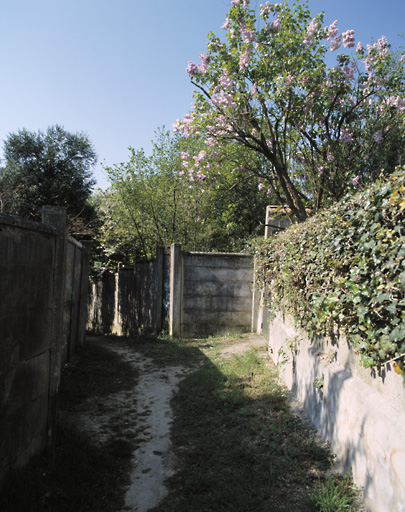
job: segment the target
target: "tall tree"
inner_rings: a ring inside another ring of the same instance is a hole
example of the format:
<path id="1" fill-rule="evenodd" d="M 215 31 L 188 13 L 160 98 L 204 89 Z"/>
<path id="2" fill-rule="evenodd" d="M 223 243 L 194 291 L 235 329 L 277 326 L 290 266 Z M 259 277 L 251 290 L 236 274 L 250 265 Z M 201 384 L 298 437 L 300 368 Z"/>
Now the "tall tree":
<path id="1" fill-rule="evenodd" d="M 269 198 L 257 176 L 256 181 L 248 180 L 238 167 L 247 157 L 240 148 L 235 147 L 236 154 L 232 155 L 228 147 L 221 161 L 211 168 L 210 164 L 203 159 L 204 143 L 195 137 L 174 136 L 162 129 L 156 133 L 151 156 L 146 156 L 144 151 L 131 149 L 129 162 L 105 168 L 111 184 L 110 188 L 95 195 L 92 200 L 96 208 L 101 224 L 97 237 L 98 265 L 102 271 L 105 267 L 113 267 L 120 262 L 128 264 L 137 259 L 153 257 L 157 246 L 169 248 L 171 243 L 181 243 L 185 250 L 239 250 L 239 241 L 255 234 L 262 234 L 266 207 Z M 189 154 L 201 155 L 194 159 L 195 171 L 185 166 Z M 259 164 L 249 157 L 250 164 L 255 171 Z"/>
<path id="2" fill-rule="evenodd" d="M 227 19 L 222 27 L 227 32 L 225 41 L 211 33 L 206 54 L 200 54 L 201 64 L 189 63 L 187 70 L 196 89 L 194 109 L 174 125 L 175 131 L 182 130 L 185 135 L 200 134 L 214 153 L 219 142 L 237 144 L 263 156 L 267 163 L 267 180 L 281 204 L 288 205 L 296 219 L 305 221 L 308 206 L 315 210 L 341 197 L 354 184 L 371 179 L 382 170 L 399 164 L 405 158 L 403 122 L 405 106 L 404 89 L 405 82 L 404 57 L 394 55 L 384 36 L 365 50 L 360 42 L 351 54 L 339 53 L 335 66 L 329 67 L 326 55 L 343 47 L 349 50 L 355 46 L 353 29 L 339 32 L 336 21 L 327 26 L 323 26 L 323 13 L 313 17 L 305 2 L 271 4 L 267 2 L 260 6 L 260 19 L 248 0 L 233 0 Z"/>
<path id="3" fill-rule="evenodd" d="M 0 171 L 0 201 L 1 211 L 31 219 L 39 219 L 39 212 L 42 206 L 47 205 L 66 207 L 68 215 L 71 219 L 77 217 L 85 218 L 89 216 L 88 200 L 91 194 L 95 181 L 92 176 L 92 170 L 97 160 L 94 148 L 87 135 L 80 133 L 71 133 L 57 125 L 49 128 L 46 132 L 31 132 L 23 129 L 9 135 L 4 142 L 4 150 L 5 166 Z"/>

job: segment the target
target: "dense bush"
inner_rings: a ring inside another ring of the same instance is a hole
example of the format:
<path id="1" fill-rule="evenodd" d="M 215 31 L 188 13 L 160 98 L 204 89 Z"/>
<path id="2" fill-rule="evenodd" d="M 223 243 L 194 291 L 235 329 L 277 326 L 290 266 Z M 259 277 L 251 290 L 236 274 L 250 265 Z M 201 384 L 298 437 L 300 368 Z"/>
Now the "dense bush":
<path id="1" fill-rule="evenodd" d="M 269 303 L 272 311 L 281 307 L 293 316 L 298 325 L 311 334 L 323 334 L 332 335 L 338 331 L 345 334 L 355 351 L 359 353 L 364 367 L 378 366 L 392 360 L 397 373 L 402 371 L 405 348 L 405 304 L 404 300 L 405 280 L 405 166 L 398 169 L 388 180 L 381 181 L 355 195 L 347 196 L 339 203 L 301 224 L 295 225 L 266 242 L 259 252 L 258 278 L 269 287 Z"/>

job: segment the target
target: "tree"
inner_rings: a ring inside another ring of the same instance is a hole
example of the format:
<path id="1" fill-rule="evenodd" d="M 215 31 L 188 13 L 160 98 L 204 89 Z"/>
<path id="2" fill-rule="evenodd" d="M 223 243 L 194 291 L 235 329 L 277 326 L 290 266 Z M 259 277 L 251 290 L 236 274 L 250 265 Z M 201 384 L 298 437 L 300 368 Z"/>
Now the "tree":
<path id="1" fill-rule="evenodd" d="M 30 132 L 24 129 L 8 136 L 4 143 L 5 168 L 0 169 L 0 199 L 1 211 L 31 219 L 38 219 L 41 207 L 45 205 L 64 206 L 70 219 L 75 217 L 88 218 L 90 214 L 88 203 L 95 181 L 92 177 L 92 170 L 97 160 L 96 153 L 87 135 L 80 133 L 70 133 L 58 125 L 48 128 L 47 132 Z"/>
<path id="2" fill-rule="evenodd" d="M 202 154 L 204 143 L 195 137 L 186 138 L 160 129 L 156 134 L 151 156 L 146 156 L 144 151 L 131 149 L 130 162 L 104 168 L 112 185 L 106 191 L 100 192 L 92 199 L 98 213 L 101 224 L 98 235 L 98 265 L 100 270 L 115 266 L 119 263 L 130 264 L 139 259 L 154 257 L 157 245 L 169 248 L 171 243 L 181 243 L 185 250 L 239 250 L 239 240 L 256 234 L 263 234 L 263 224 L 268 197 L 266 189 L 258 190 L 259 182 L 246 181 L 245 177 L 233 169 L 234 160 L 229 150 L 218 163 L 222 172 L 217 172 L 217 168 L 209 169 L 209 163 L 201 161 L 200 172 L 196 171 L 194 177 L 184 167 L 188 154 Z M 235 148 L 238 154 L 233 156 L 240 161 L 243 157 L 241 148 Z"/>
<path id="3" fill-rule="evenodd" d="M 333 53 L 342 45 L 349 49 L 355 46 L 353 29 L 339 34 L 337 21 L 323 28 L 323 13 L 313 18 L 307 6 L 297 2 L 290 8 L 287 3 L 272 5 L 268 2 L 260 7 L 260 24 L 248 0 L 234 0 L 222 29 L 227 31 L 225 43 L 211 32 L 206 54 L 200 54 L 201 64 L 189 63 L 187 70 L 196 89 L 194 109 L 174 125 L 174 129 L 188 135 L 199 134 L 214 153 L 218 144 L 237 144 L 261 155 L 265 159 L 266 179 L 281 205 L 287 205 L 297 220 L 306 220 L 308 207 L 315 211 L 331 201 L 338 200 L 353 185 L 371 180 L 381 171 L 392 172 L 405 156 L 404 143 L 404 120 L 405 100 L 402 96 L 405 82 L 404 57 L 395 56 L 384 36 L 365 50 L 360 43 L 352 55 L 340 54 L 334 67 L 330 68 L 326 64 L 327 44 Z"/>

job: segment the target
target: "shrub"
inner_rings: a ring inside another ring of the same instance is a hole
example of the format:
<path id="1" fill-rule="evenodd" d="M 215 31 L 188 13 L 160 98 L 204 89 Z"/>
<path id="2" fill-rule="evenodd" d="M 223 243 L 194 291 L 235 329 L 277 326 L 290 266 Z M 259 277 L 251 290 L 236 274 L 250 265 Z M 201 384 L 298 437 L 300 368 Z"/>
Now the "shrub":
<path id="1" fill-rule="evenodd" d="M 354 195 L 349 195 L 332 207 L 311 218 L 307 222 L 293 226 L 268 240 L 258 252 L 258 276 L 262 285 L 268 285 L 270 310 L 282 308 L 293 316 L 298 326 L 313 334 L 333 335 L 336 330 L 346 335 L 354 350 L 360 354 L 362 363 L 365 367 L 372 367 L 395 361 L 394 368 L 401 374 L 405 347 L 405 305 L 404 301 L 405 279 L 405 232 L 404 221 L 405 199 L 405 165 L 386 180 L 382 180 Z"/>

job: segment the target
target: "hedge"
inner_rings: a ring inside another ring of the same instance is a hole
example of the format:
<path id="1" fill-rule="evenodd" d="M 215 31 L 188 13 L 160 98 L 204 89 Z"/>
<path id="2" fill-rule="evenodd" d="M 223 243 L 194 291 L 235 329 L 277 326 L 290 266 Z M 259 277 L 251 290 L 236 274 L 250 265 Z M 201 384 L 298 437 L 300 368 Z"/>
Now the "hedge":
<path id="1" fill-rule="evenodd" d="M 298 327 L 305 329 L 310 335 L 317 334 L 333 336 L 338 332 L 344 334 L 351 344 L 354 351 L 360 354 L 362 363 L 366 367 L 375 367 L 391 362 L 398 373 L 403 371 L 405 350 L 405 304 L 404 300 L 405 280 L 405 165 L 387 179 L 379 181 L 361 192 L 347 196 L 340 202 L 303 223 L 294 225 L 265 242 L 257 254 L 257 275 L 262 285 L 267 285 L 269 290 L 269 304 L 272 311 L 282 308 L 293 316 Z"/>

